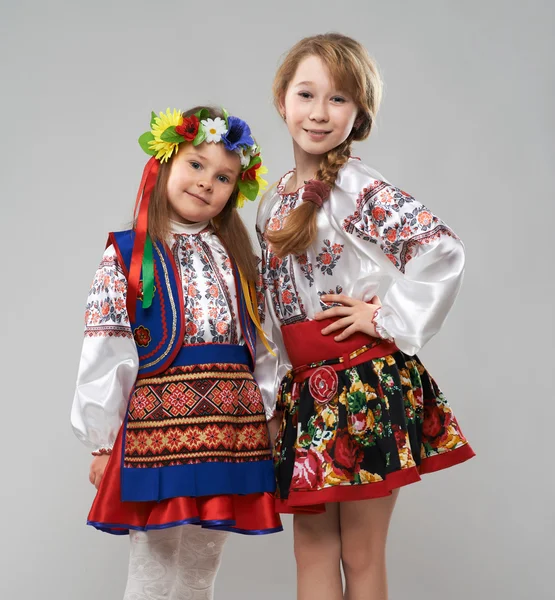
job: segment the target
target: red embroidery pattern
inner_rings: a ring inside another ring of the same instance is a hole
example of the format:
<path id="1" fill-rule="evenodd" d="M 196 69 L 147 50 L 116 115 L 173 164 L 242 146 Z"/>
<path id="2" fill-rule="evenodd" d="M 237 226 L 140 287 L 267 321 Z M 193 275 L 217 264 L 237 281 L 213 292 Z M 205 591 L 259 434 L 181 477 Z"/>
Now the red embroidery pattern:
<path id="1" fill-rule="evenodd" d="M 342 228 L 348 233 L 354 233 L 362 239 L 372 243 L 379 243 L 383 252 L 400 271 L 404 272 L 407 262 L 414 257 L 417 247 L 424 243 L 428 243 L 444 235 L 457 237 L 442 221 L 408 194 L 384 182 L 376 180 L 358 195 L 355 213 L 345 219 Z"/>
<path id="2" fill-rule="evenodd" d="M 214 461 L 235 462 L 248 461 L 255 457 L 261 460 L 270 458 L 271 454 L 263 405 L 259 389 L 247 366 L 220 363 L 170 368 L 160 376 L 139 380 L 130 400 L 126 437 L 124 464 L 129 468 L 156 467 Z"/>

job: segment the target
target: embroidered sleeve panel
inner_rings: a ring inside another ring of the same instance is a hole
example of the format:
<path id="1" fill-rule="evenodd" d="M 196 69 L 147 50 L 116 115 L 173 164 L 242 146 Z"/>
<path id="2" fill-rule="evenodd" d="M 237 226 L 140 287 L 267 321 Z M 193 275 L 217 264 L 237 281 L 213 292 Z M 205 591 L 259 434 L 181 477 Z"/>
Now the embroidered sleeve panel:
<path id="1" fill-rule="evenodd" d="M 132 338 L 132 334 L 126 308 L 127 281 L 117 258 L 115 248 L 111 245 L 106 250 L 95 276 L 89 292 L 85 313 L 85 337 L 127 337 Z"/>
<path id="2" fill-rule="evenodd" d="M 343 228 L 347 233 L 354 234 L 366 241 L 377 244 L 398 270 L 404 273 L 407 263 L 427 246 L 445 236 L 456 238 L 452 230 L 428 209 L 408 194 L 383 181 L 373 180 L 358 195 L 355 212 L 346 218 L 343 223 Z"/>

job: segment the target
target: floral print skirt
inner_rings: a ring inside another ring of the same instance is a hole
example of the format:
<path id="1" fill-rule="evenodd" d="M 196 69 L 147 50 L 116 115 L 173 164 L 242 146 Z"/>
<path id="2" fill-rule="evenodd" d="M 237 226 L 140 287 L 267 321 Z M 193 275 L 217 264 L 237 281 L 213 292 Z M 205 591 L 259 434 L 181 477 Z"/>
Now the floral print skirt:
<path id="1" fill-rule="evenodd" d="M 392 344 L 374 340 L 373 344 L 352 353 L 347 365 L 340 359 L 325 360 L 295 368 L 287 374 L 281 384 L 277 408 L 284 415 L 274 448 L 274 462 L 277 480 L 277 509 L 283 513 L 323 512 L 326 503 L 367 499 L 386 496 L 394 489 L 419 480 L 421 474 L 444 469 L 472 458 L 474 454 L 442 392 L 417 357 L 404 355 Z M 380 343 L 384 349 L 393 351 L 380 357 Z"/>

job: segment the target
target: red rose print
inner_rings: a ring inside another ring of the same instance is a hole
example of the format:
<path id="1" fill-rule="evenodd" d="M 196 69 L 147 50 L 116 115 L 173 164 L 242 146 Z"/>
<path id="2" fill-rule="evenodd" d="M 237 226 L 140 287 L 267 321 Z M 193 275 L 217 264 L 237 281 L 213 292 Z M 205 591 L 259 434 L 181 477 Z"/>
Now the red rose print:
<path id="1" fill-rule="evenodd" d="M 338 429 L 336 437 L 334 451 L 335 462 L 344 468 L 351 469 L 360 461 L 362 450 L 358 444 L 350 435 L 346 429 Z"/>
<path id="2" fill-rule="evenodd" d="M 437 406 L 429 405 L 425 405 L 424 410 L 424 420 L 422 428 L 424 435 L 431 439 L 436 438 L 442 434 L 444 429 L 444 413 Z"/>
<path id="3" fill-rule="evenodd" d="M 216 285 L 211 285 L 208 291 L 211 296 L 213 297 L 217 297 L 219 293 L 218 286 Z"/>
<path id="4" fill-rule="evenodd" d="M 182 125 L 176 127 L 175 129 L 176 133 L 184 137 L 186 141 L 190 141 L 194 140 L 198 132 L 199 124 L 198 118 L 194 114 L 190 117 L 184 117 Z"/>
<path id="5" fill-rule="evenodd" d="M 186 331 L 187 335 L 192 336 L 196 335 L 197 331 L 198 333 L 198 328 L 196 324 L 192 322 L 188 322 L 186 326 Z"/>
<path id="6" fill-rule="evenodd" d="M 197 290 L 194 286 L 194 285 L 189 285 L 187 291 L 188 295 L 195 298 Z"/>
<path id="7" fill-rule="evenodd" d="M 432 220 L 432 214 L 426 211 L 422 211 L 422 212 L 418 214 L 417 219 L 419 223 L 423 226 L 427 226 L 431 224 Z"/>
<path id="8" fill-rule="evenodd" d="M 229 328 L 228 324 L 222 321 L 221 321 L 217 323 L 216 328 L 217 332 L 222 335 L 226 334 Z"/>
<path id="9" fill-rule="evenodd" d="M 332 262 L 332 258 L 330 254 L 328 253 L 322 253 L 321 258 L 321 262 L 326 265 L 328 265 Z"/>
<path id="10" fill-rule="evenodd" d="M 291 483 L 291 488 L 297 490 L 311 490 L 320 489 L 323 485 L 323 473 L 318 455 L 314 452 L 309 450 L 299 450 L 295 462 L 293 475 Z"/>
<path id="11" fill-rule="evenodd" d="M 406 435 L 404 431 L 397 425 L 393 425 L 394 433 L 395 438 L 397 446 L 399 449 L 404 447 L 406 439 Z"/>
<path id="12" fill-rule="evenodd" d="M 284 304 L 291 304 L 292 302 L 292 295 L 290 291 L 286 290 L 282 292 L 282 300 Z"/>
<path id="13" fill-rule="evenodd" d="M 387 231 L 386 236 L 387 240 L 391 242 L 395 242 L 397 238 L 397 233 L 395 229 L 393 228 L 391 228 Z"/>
<path id="14" fill-rule="evenodd" d="M 103 316 L 107 316 L 110 312 L 110 306 L 109 302 L 103 302 L 101 307 L 101 311 Z"/>
<path id="15" fill-rule="evenodd" d="M 272 256 L 270 260 L 270 265 L 271 269 L 275 270 L 276 269 L 280 266 L 281 260 L 276 256 Z"/>
<path id="16" fill-rule="evenodd" d="M 320 404 L 325 404 L 331 401 L 337 393 L 338 385 L 338 379 L 336 371 L 332 368 L 328 366 L 322 366 L 312 373 L 309 379 L 309 390 L 313 398 Z"/>
<path id="17" fill-rule="evenodd" d="M 348 414 L 348 418 L 351 431 L 355 434 L 359 434 L 364 432 L 367 428 L 367 417 L 365 413 L 356 413 L 352 414 Z"/>
<path id="18" fill-rule="evenodd" d="M 374 207 L 372 210 L 372 217 L 375 221 L 380 222 L 384 221 L 386 217 L 386 213 L 384 209 L 380 207 Z"/>

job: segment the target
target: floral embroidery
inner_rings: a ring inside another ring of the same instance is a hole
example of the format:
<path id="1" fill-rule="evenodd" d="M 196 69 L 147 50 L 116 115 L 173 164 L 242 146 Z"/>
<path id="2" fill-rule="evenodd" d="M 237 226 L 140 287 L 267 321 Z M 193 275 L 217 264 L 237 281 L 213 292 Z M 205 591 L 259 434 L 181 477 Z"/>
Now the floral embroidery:
<path id="1" fill-rule="evenodd" d="M 317 265 L 323 274 L 333 275 L 333 270 L 337 264 L 344 247 L 344 245 L 336 243 L 332 244 L 329 239 L 324 239 L 323 242 L 322 251 L 316 258 Z"/>
<path id="2" fill-rule="evenodd" d="M 342 303 L 325 303 L 322 299 L 322 295 L 331 295 L 336 294 L 338 295 L 343 293 L 343 286 L 337 285 L 335 289 L 331 289 L 327 291 L 318 292 L 318 296 L 320 297 L 320 303 L 321 307 L 324 311 L 337 306 L 342 306 Z"/>
<path id="3" fill-rule="evenodd" d="M 261 248 L 262 260 L 260 268 L 265 290 L 269 290 L 274 310 L 283 325 L 306 320 L 306 312 L 301 299 L 296 289 L 294 273 L 290 262 L 295 259 L 288 255 L 282 259 L 275 255 L 270 249 L 266 239 L 257 226 L 257 232 Z"/>
<path id="4" fill-rule="evenodd" d="M 208 301 L 209 311 L 209 324 L 213 343 L 227 343 L 238 344 L 236 325 L 236 319 L 234 314 L 232 301 L 228 286 L 209 247 L 203 240 L 199 238 L 197 248 L 202 266 L 202 272 L 209 289 L 205 293 L 205 297 Z M 231 267 L 226 273 L 232 276 Z"/>
<path id="5" fill-rule="evenodd" d="M 454 233 L 437 217 L 408 194 L 384 182 L 375 180 L 371 185 L 363 189 L 357 199 L 356 212 L 344 220 L 343 229 L 348 233 L 354 233 L 362 239 L 372 243 L 379 243 L 382 250 L 389 259 L 403 273 L 407 262 L 415 256 L 417 247 L 424 243 L 428 243 L 444 235 L 456 237 Z"/>
<path id="6" fill-rule="evenodd" d="M 199 234 L 185 235 L 175 235 L 176 243 L 173 248 L 176 264 L 180 265 L 184 295 L 186 327 L 185 332 L 185 342 L 191 344 L 216 343 L 226 343 L 237 344 L 239 340 L 233 301 L 229 289 L 229 284 L 234 283 L 234 278 L 231 260 L 224 253 L 214 252 L 204 238 L 208 233 L 204 232 Z"/>
<path id="7" fill-rule="evenodd" d="M 127 282 L 115 255 L 114 250 L 106 252 L 95 275 L 88 297 L 85 313 L 85 337 L 132 337 L 126 307 Z"/>
<path id="8" fill-rule="evenodd" d="M 296 259 L 301 271 L 309 283 L 309 288 L 314 284 L 313 269 L 312 264 L 308 260 L 307 253 L 302 254 L 297 256 Z"/>
<path id="9" fill-rule="evenodd" d="M 189 344 L 199 344 L 206 343 L 204 325 L 205 318 L 201 292 L 199 288 L 200 283 L 197 271 L 194 266 L 194 259 L 195 249 L 192 240 L 193 236 L 183 235 L 174 235 L 176 242 L 173 247 L 173 251 L 175 262 L 180 267 L 183 290 L 184 308 L 186 324 L 185 341 Z"/>

